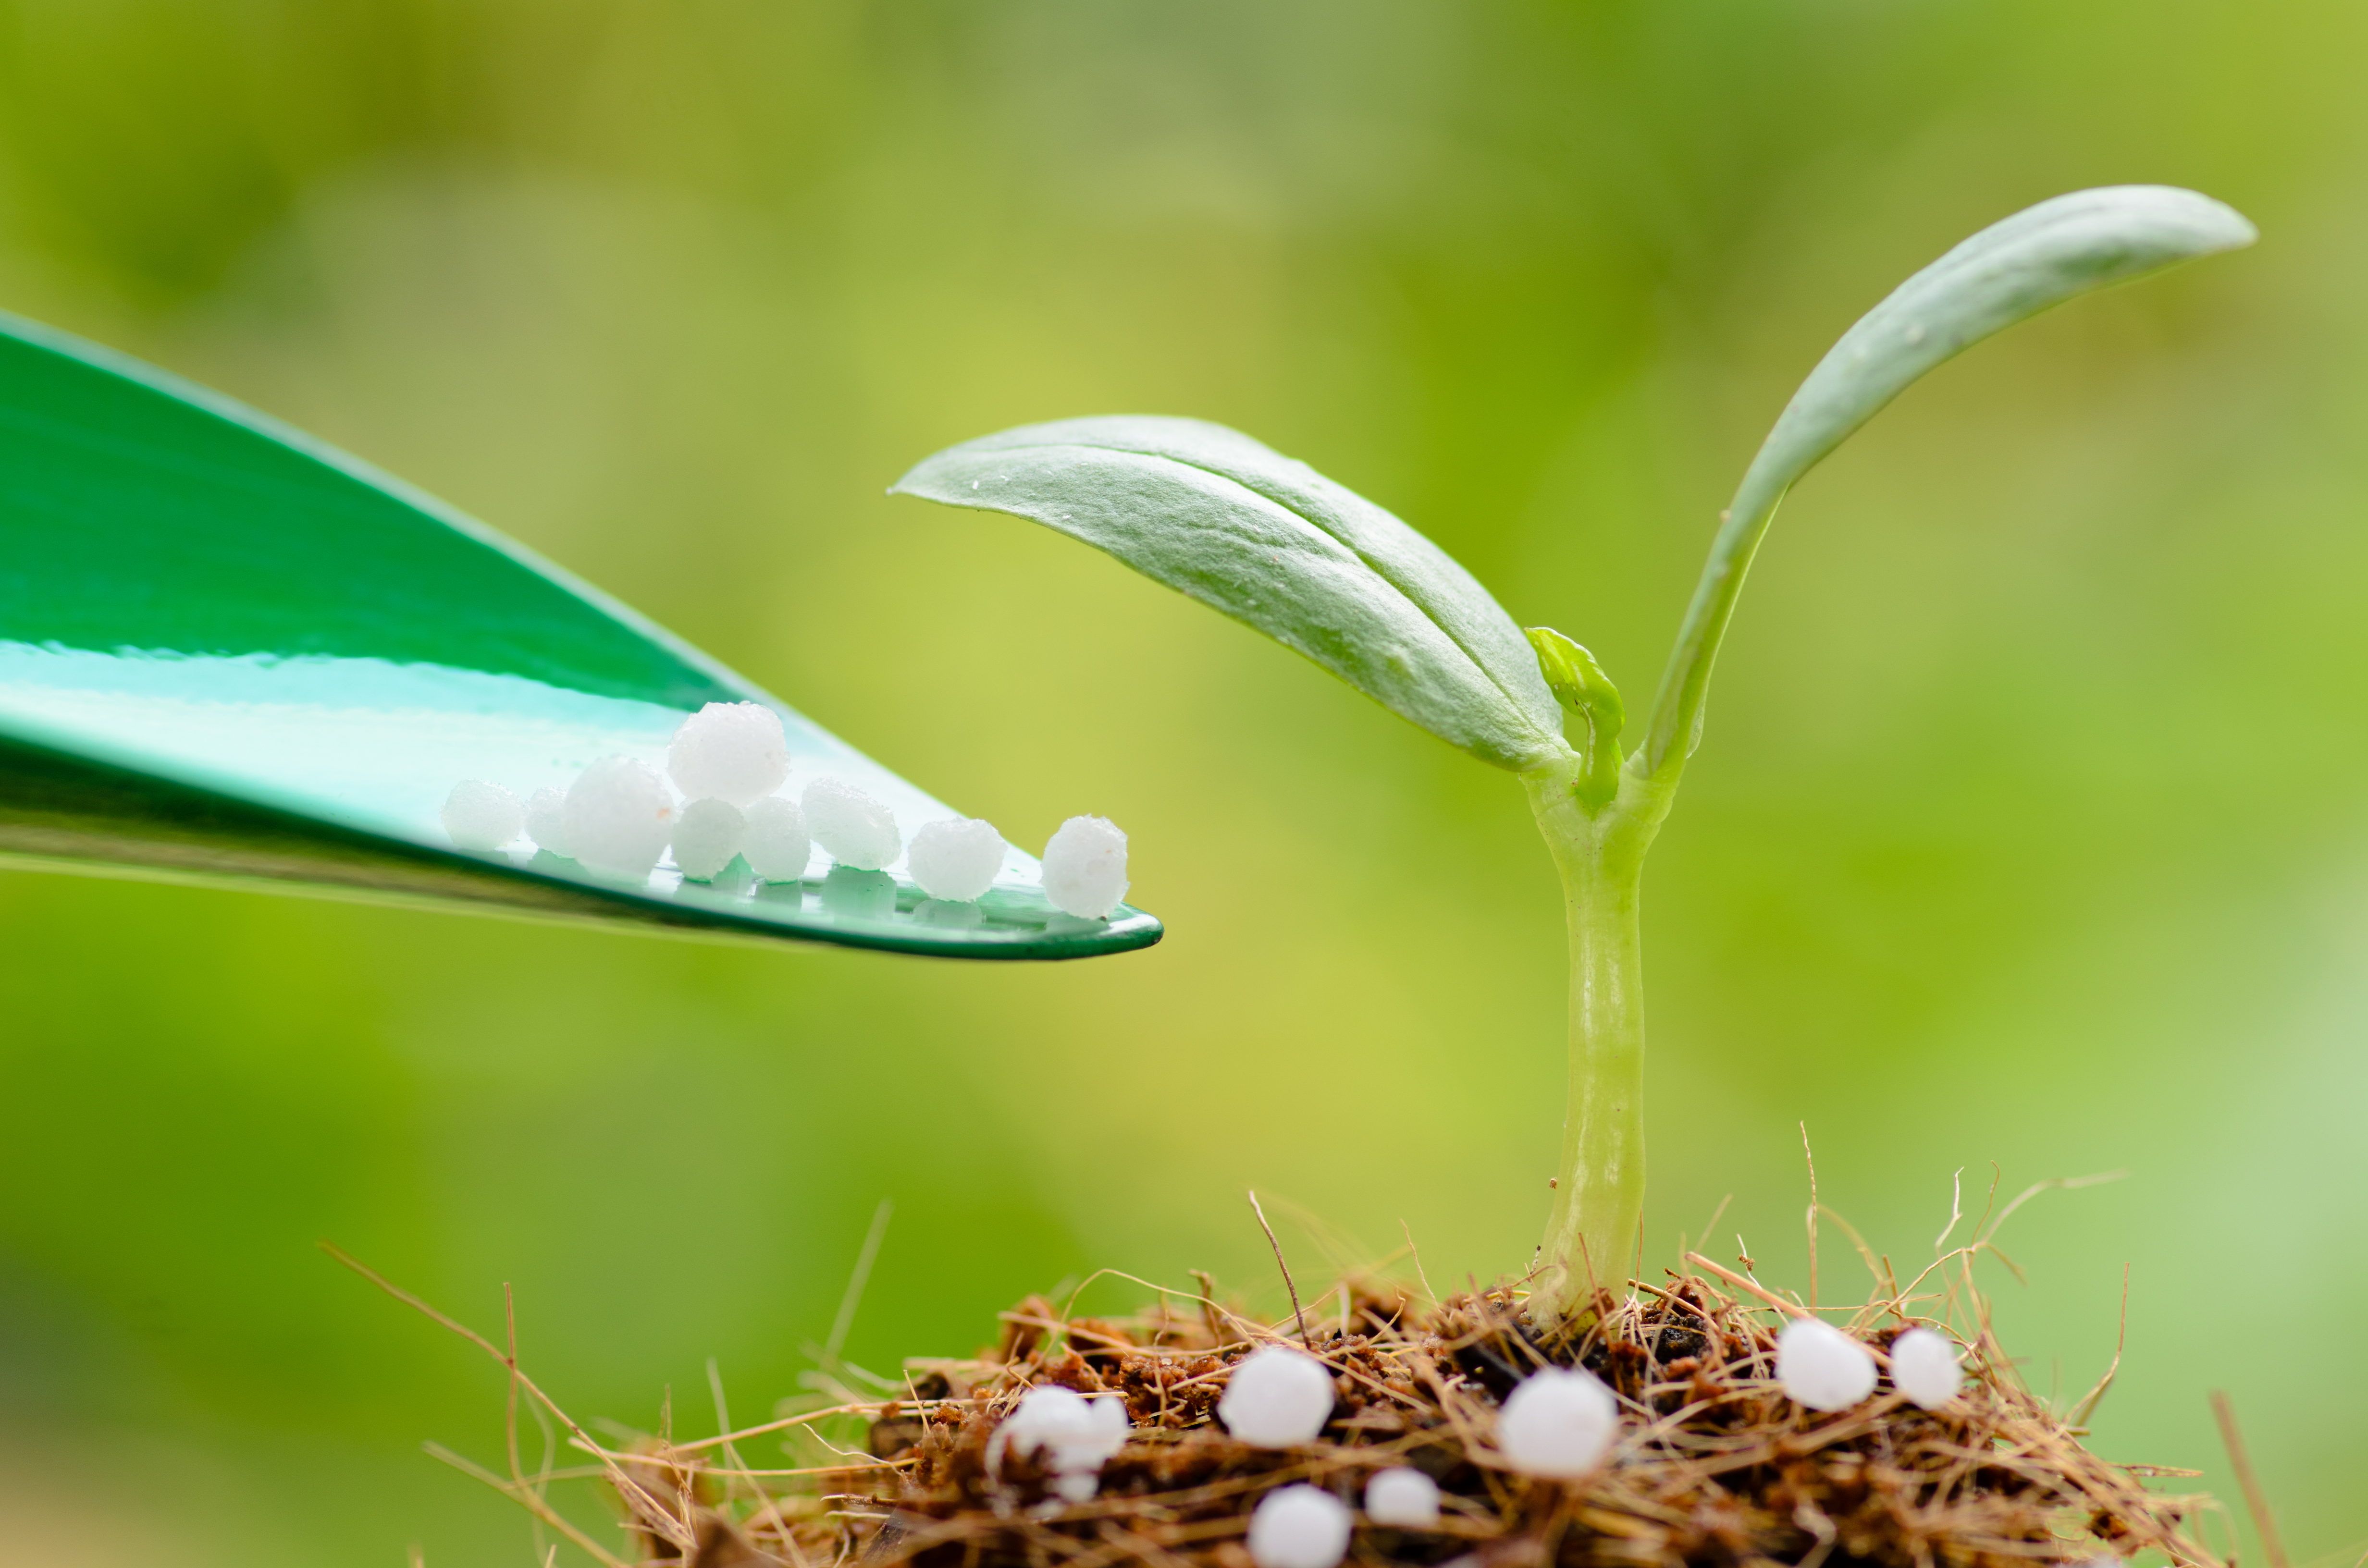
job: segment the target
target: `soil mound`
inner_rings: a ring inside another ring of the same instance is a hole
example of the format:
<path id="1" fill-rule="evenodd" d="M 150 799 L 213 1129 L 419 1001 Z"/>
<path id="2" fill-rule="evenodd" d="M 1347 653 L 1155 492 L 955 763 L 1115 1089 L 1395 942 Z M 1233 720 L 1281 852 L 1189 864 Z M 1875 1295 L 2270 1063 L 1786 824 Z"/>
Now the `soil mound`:
<path id="1" fill-rule="evenodd" d="M 1359 1508 L 1367 1478 L 1394 1465 L 1419 1467 L 1443 1493 L 1436 1529 L 1387 1529 L 1358 1514 L 1349 1562 L 1492 1568 L 1783 1563 L 1800 1567 L 1988 1568 L 2119 1558 L 2153 1547 L 2180 1563 L 2219 1568 L 2185 1527 L 2205 1498 L 2157 1494 L 2147 1479 L 2194 1473 L 2107 1462 L 2086 1449 L 2078 1424 L 2104 1390 L 2061 1414 L 2026 1389 L 1989 1333 L 1977 1296 L 1952 1291 L 1967 1378 L 1953 1402 L 1928 1413 L 1884 1382 L 1857 1407 L 1820 1415 L 1789 1399 L 1775 1377 L 1776 1334 L 1800 1306 L 1696 1256 L 1699 1272 L 1602 1299 L 1584 1331 L 1543 1338 L 1525 1326 L 1511 1286 L 1457 1296 L 1424 1311 L 1404 1293 L 1348 1284 L 1329 1296 L 1324 1319 L 1255 1322 L 1205 1296 L 1177 1293 L 1132 1319 L 1072 1318 L 1038 1297 L 1004 1314 L 1002 1344 L 975 1359 L 910 1362 L 905 1397 L 839 1403 L 703 1441 L 594 1449 L 643 1563 L 951 1568 L 1254 1568 L 1245 1538 L 1252 1508 L 1275 1487 L 1309 1482 Z M 1525 1376 L 1546 1365 L 1586 1367 L 1618 1392 L 1622 1427 L 1610 1457 L 1588 1477 L 1562 1483 L 1516 1473 L 1495 1443 L 1498 1405 Z M 1088 1502 L 1064 1502 L 1029 1457 L 990 1451 L 991 1436 L 1028 1390 L 1044 1383 L 1122 1398 L 1133 1426 Z M 1317 1443 L 1285 1451 L 1253 1448 L 1228 1436 L 1213 1413 L 1233 1365 L 1260 1345 L 1304 1346 L 1334 1372 L 1338 1402 Z M 1829 1318 L 1877 1355 L 1919 1319 L 1896 1291 Z M 824 1462 L 767 1471 L 740 1462 L 750 1443 L 780 1433 Z M 528 1483 L 484 1477 L 525 1500 Z M 846 1441 L 824 1443 L 832 1423 L 845 1424 Z"/>

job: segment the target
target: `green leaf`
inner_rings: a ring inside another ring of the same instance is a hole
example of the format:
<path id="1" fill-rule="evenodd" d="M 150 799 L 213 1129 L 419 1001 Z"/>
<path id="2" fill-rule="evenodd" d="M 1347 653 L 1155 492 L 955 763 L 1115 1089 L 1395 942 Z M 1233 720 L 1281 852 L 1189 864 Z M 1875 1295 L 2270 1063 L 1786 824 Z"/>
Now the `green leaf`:
<path id="1" fill-rule="evenodd" d="M 1567 756 L 1558 710 L 1520 629 L 1469 572 L 1400 519 L 1310 469 L 1231 429 L 1200 421 L 1148 416 L 1100 416 L 1019 427 L 948 449 L 918 463 L 890 492 L 1026 517 L 1102 549 L 1144 574 L 1268 633 L 1420 727 L 1497 766 L 1520 771 Z"/>
<path id="2" fill-rule="evenodd" d="M 1621 758 L 1618 738 L 1624 724 L 1624 709 L 1618 691 L 1589 650 L 1553 628 L 1535 627 L 1525 633 L 1534 649 L 1542 676 L 1561 707 L 1582 722 L 1581 773 L 1573 789 L 1581 803 L 1592 810 L 1608 803 L 1616 796 Z"/>
<path id="3" fill-rule="evenodd" d="M 1662 683 L 1638 766 L 1656 773 L 1681 742 L 1691 750 L 1713 661 L 1753 552 L 1788 487 L 1913 381 L 1968 346 L 2057 303 L 2197 256 L 2246 246 L 2258 236 L 2252 224 L 2226 205 L 2195 192 L 2170 187 L 2128 186 L 2078 191 L 2040 203 L 1978 233 L 1908 279 L 1845 334 L 1797 391 L 1758 453 L 1726 513 Z"/>

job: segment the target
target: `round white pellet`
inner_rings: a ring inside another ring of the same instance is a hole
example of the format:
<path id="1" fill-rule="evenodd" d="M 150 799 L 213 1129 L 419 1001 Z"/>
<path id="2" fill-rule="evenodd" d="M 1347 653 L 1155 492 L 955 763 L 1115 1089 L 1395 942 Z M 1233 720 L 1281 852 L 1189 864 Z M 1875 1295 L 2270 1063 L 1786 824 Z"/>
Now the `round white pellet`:
<path id="1" fill-rule="evenodd" d="M 803 875 L 810 858 L 810 838 L 803 812 L 795 801 L 769 795 L 747 807 L 742 853 L 757 876 L 772 882 L 796 881 Z"/>
<path id="2" fill-rule="evenodd" d="M 509 790 L 483 779 L 464 779 L 453 786 L 440 812 L 444 827 L 457 848 L 472 851 L 488 851 L 500 849 L 518 837 L 524 826 L 524 812 L 518 801 Z"/>
<path id="3" fill-rule="evenodd" d="M 1258 1568 L 1336 1568 L 1347 1553 L 1354 1520 L 1348 1506 L 1329 1493 L 1305 1483 L 1296 1483 L 1270 1492 L 1255 1508 L 1247 1534 L 1247 1549 Z"/>
<path id="4" fill-rule="evenodd" d="M 834 778 L 822 778 L 809 784 L 803 795 L 803 818 L 814 839 L 837 862 L 860 869 L 881 870 L 897 857 L 903 844 L 892 809 L 857 786 Z"/>
<path id="5" fill-rule="evenodd" d="M 1123 1401 L 1107 1393 L 1088 1401 L 1073 1391 L 1057 1385 L 1042 1385 L 1030 1390 L 990 1442 L 991 1469 L 999 1475 L 1001 1457 L 1007 1447 L 1014 1452 L 1042 1454 L 1053 1492 L 1070 1502 L 1083 1502 L 1094 1496 L 1101 1466 L 1123 1446 L 1130 1428 Z"/>
<path id="6" fill-rule="evenodd" d="M 1861 1402 L 1873 1391 L 1878 1376 L 1876 1365 L 1867 1349 L 1840 1330 L 1820 1320 L 1805 1318 L 1793 1321 L 1780 1335 L 1777 1358 L 1777 1375 L 1786 1394 L 1805 1407 L 1821 1412 L 1837 1412 Z"/>
<path id="7" fill-rule="evenodd" d="M 1429 1528 L 1438 1525 L 1440 1515 L 1440 1495 L 1437 1484 L 1427 1473 L 1410 1467 L 1397 1467 L 1377 1472 L 1368 1481 L 1365 1490 L 1365 1512 L 1374 1524 L 1401 1528 Z"/>
<path id="8" fill-rule="evenodd" d="M 781 721 L 773 710 L 754 702 L 708 703 L 679 726 L 668 746 L 668 772 L 688 799 L 716 798 L 744 808 L 778 789 L 789 775 L 790 760 Z"/>
<path id="9" fill-rule="evenodd" d="M 1498 1419 L 1498 1443 L 1511 1465 L 1528 1474 L 1573 1478 L 1593 1470 L 1609 1448 L 1617 1430 L 1617 1402 L 1608 1386 L 1585 1369 L 1544 1369 L 1528 1377 L 1506 1400 Z"/>
<path id="10" fill-rule="evenodd" d="M 535 790 L 525 807 L 525 831 L 539 848 L 562 857 L 568 857 L 570 853 L 564 824 L 566 791 L 546 785 Z"/>
<path id="11" fill-rule="evenodd" d="M 569 789 L 563 814 L 563 831 L 578 862 L 590 869 L 620 876 L 646 877 L 666 846 L 673 824 L 673 802 L 664 782 L 649 766 L 629 756 L 610 756 L 592 763 Z"/>
<path id="12" fill-rule="evenodd" d="M 1963 1374 L 1956 1348 L 1946 1336 L 1931 1329 L 1913 1328 L 1899 1335 L 1889 1347 L 1892 1383 L 1913 1403 L 1926 1410 L 1939 1410 L 1955 1397 L 1963 1383 Z"/>
<path id="13" fill-rule="evenodd" d="M 907 864 L 913 881 L 933 899 L 961 902 L 976 900 L 987 891 L 1003 863 L 1007 845 L 992 824 L 981 818 L 927 823 L 916 831 L 910 846 Z"/>
<path id="14" fill-rule="evenodd" d="M 1107 918 L 1127 892 L 1127 835 L 1107 818 L 1087 815 L 1070 818 L 1061 824 L 1048 843 L 1042 858 L 1042 882 L 1048 899 L 1065 913 L 1084 918 Z"/>
<path id="15" fill-rule="evenodd" d="M 1283 1346 L 1269 1346 L 1252 1353 L 1235 1367 L 1216 1411 L 1234 1437 L 1261 1448 L 1288 1448 L 1314 1442 L 1330 1415 L 1338 1394 L 1331 1373 L 1315 1358 Z"/>
<path id="16" fill-rule="evenodd" d="M 672 835 L 673 855 L 677 869 L 686 879 L 709 881 L 726 868 L 741 850 L 746 822 L 739 808 L 722 800 L 707 799 L 691 802 L 679 812 Z"/>

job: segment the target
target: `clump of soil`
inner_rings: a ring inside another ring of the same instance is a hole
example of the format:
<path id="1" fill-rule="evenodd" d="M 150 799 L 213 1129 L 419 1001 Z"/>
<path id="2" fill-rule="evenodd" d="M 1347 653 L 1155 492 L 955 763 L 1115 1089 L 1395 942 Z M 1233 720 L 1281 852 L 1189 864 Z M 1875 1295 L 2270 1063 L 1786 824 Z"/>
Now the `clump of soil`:
<path id="1" fill-rule="evenodd" d="M 1422 1309 L 1400 1291 L 1349 1283 L 1326 1300 L 1324 1316 L 1257 1323 L 1202 1296 L 1178 1294 L 1131 1319 L 1071 1318 L 1039 1297 L 1005 1314 L 1001 1346 L 973 1359 L 910 1362 L 905 1396 L 796 1413 L 722 1438 L 592 1448 L 642 1562 L 711 1568 L 915 1564 L 919 1568 L 1254 1568 L 1244 1540 L 1251 1509 L 1272 1488 L 1307 1481 L 1359 1507 L 1367 1478 L 1391 1465 L 1418 1466 L 1445 1494 L 1436 1530 L 1383 1529 L 1359 1517 L 1350 1562 L 1514 1568 L 1699 1564 L 1987 1568 L 2118 1559 L 2149 1547 L 2198 1568 L 2219 1568 L 2185 1526 L 2205 1499 L 2150 1492 L 2146 1478 L 2195 1473 L 2106 1462 L 2080 1442 L 2085 1406 L 2060 1415 L 2023 1387 L 1966 1284 L 1965 1388 L 1941 1411 L 1922 1411 L 1884 1383 L 1857 1408 L 1820 1416 L 1788 1399 L 1774 1378 L 1775 1333 L 1800 1307 L 1696 1256 L 1710 1270 L 1602 1299 L 1584 1332 L 1543 1338 L 1523 1326 L 1516 1288 L 1484 1290 Z M 1498 1403 L 1527 1373 L 1546 1365 L 1585 1366 L 1621 1396 L 1622 1431 L 1609 1459 L 1587 1479 L 1554 1483 L 1514 1473 L 1493 1444 Z M 989 1454 L 989 1437 L 1028 1389 L 1044 1383 L 1122 1397 L 1134 1427 L 1089 1502 L 1063 1503 L 1027 1458 Z M 1293 1450 L 1258 1449 L 1230 1438 L 1212 1414 L 1232 1366 L 1258 1344 L 1301 1344 L 1334 1371 L 1339 1401 L 1318 1443 Z M 1919 1320 L 1896 1286 L 1840 1324 L 1876 1351 Z M 742 1462 L 751 1443 L 780 1434 L 822 1461 L 765 1471 Z M 539 1490 L 484 1475 L 556 1523 Z"/>

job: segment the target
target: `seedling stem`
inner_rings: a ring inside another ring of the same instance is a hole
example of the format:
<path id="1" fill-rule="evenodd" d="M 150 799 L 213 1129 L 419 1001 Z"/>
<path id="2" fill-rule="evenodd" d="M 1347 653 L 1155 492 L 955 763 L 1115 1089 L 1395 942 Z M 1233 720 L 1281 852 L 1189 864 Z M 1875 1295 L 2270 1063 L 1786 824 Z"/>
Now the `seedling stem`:
<path id="1" fill-rule="evenodd" d="M 1601 1286 L 1617 1283 L 1639 1233 L 1645 1177 L 1643 1108 L 1645 1039 L 1641 915 L 1644 858 L 1674 798 L 1677 768 L 1655 779 L 1632 767 L 1619 769 L 1613 799 L 1593 809 L 1584 800 L 1585 759 L 1576 758 L 1524 776 L 1531 808 L 1561 878 L 1569 945 L 1569 1075 L 1560 1159 L 1539 1278 L 1532 1282 L 1531 1315 L 1543 1324 L 1561 1320 Z"/>

